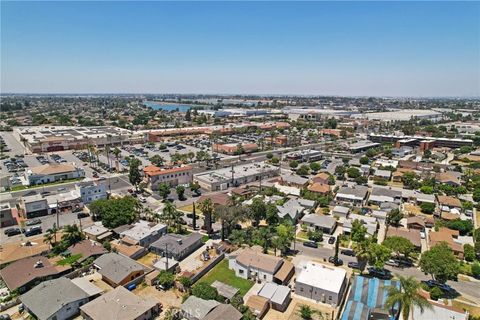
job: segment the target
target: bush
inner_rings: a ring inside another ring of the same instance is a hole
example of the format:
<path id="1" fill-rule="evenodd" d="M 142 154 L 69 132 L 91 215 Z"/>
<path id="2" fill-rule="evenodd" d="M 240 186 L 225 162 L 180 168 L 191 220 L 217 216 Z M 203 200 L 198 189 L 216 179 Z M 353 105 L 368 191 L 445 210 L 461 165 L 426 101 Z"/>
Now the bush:
<path id="1" fill-rule="evenodd" d="M 435 287 L 430 290 L 430 296 L 432 300 L 436 300 L 440 299 L 443 295 L 443 293 L 441 289 L 437 287 Z"/>
<path id="2" fill-rule="evenodd" d="M 464 247 L 464 257 L 466 261 L 470 262 L 474 261 L 475 257 L 475 253 L 474 248 L 473 246 L 469 244 L 465 244 Z"/>
<path id="3" fill-rule="evenodd" d="M 166 289 L 167 289 L 171 288 L 174 284 L 174 275 L 170 272 L 163 270 L 162 270 L 157 277 L 157 280 L 158 284 L 162 286 Z"/>
<path id="4" fill-rule="evenodd" d="M 422 212 L 426 214 L 433 214 L 435 210 L 435 204 L 433 203 L 429 203 L 423 202 L 420 206 Z"/>
<path id="5" fill-rule="evenodd" d="M 471 270 L 472 276 L 476 278 L 480 278 L 480 263 L 476 262 L 471 265 Z"/>
<path id="6" fill-rule="evenodd" d="M 219 299 L 219 296 L 216 288 L 210 286 L 208 283 L 204 282 L 200 282 L 193 286 L 192 293 L 194 296 L 207 300 L 215 300 Z"/>

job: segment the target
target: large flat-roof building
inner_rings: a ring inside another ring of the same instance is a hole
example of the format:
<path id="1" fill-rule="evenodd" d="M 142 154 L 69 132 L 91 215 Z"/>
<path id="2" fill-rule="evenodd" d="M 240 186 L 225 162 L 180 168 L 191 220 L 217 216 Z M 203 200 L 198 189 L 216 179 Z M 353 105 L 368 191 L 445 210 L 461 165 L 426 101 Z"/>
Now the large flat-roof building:
<path id="1" fill-rule="evenodd" d="M 191 166 L 184 166 L 169 168 L 160 168 L 154 165 L 150 165 L 144 168 L 144 179 L 150 189 L 156 191 L 160 183 L 165 183 L 171 186 L 184 185 L 188 184 L 192 181 L 192 177 L 193 169 Z"/>
<path id="2" fill-rule="evenodd" d="M 14 136 L 26 146 L 33 153 L 49 152 L 76 149 L 84 149 L 90 144 L 100 147 L 104 147 L 108 145 L 120 145 L 132 143 L 140 143 L 144 141 L 144 134 L 140 132 L 136 132 L 121 128 L 110 126 L 82 127 L 69 126 L 34 126 L 30 127 L 16 127 L 14 130 Z"/>
<path id="3" fill-rule="evenodd" d="M 399 148 L 405 145 L 412 146 L 418 146 L 422 149 L 438 147 L 458 148 L 464 146 L 473 146 L 473 140 L 469 139 L 447 138 L 427 137 L 415 135 L 405 135 L 383 134 L 376 134 L 372 133 L 368 135 L 368 139 L 373 142 L 383 143 L 384 142 L 391 142 L 396 143 L 396 147 Z"/>
<path id="4" fill-rule="evenodd" d="M 76 179 L 85 177 L 85 169 L 77 167 L 74 164 L 62 163 L 60 164 L 47 164 L 31 168 L 25 171 L 25 178 L 29 185 L 37 185 L 54 182 L 72 179 Z"/>
<path id="5" fill-rule="evenodd" d="M 245 164 L 227 168 L 195 174 L 193 177 L 193 181 L 198 183 L 203 188 L 210 191 L 216 191 L 228 189 L 230 187 L 236 187 L 247 183 L 258 182 L 262 179 L 274 177 L 279 175 L 279 168 L 262 162 L 259 163 Z"/>

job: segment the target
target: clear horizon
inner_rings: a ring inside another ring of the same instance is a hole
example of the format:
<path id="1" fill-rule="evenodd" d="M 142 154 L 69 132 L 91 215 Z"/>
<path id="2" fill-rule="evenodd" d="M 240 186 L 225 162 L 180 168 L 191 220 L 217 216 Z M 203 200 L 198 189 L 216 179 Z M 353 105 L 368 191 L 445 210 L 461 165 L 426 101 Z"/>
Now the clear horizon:
<path id="1" fill-rule="evenodd" d="M 177 2 L 2 2 L 1 7 L 1 94 L 170 94 L 319 96 L 443 98 L 456 97 L 476 98 L 480 96 L 480 3 L 476 2 Z"/>

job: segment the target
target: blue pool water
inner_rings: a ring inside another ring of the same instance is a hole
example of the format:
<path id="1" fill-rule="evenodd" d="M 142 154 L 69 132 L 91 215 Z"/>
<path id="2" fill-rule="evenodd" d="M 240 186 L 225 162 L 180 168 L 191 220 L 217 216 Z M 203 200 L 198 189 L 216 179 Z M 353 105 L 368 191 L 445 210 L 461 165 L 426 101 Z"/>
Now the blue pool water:
<path id="1" fill-rule="evenodd" d="M 182 112 L 186 112 L 187 110 L 192 109 L 190 105 L 183 104 L 167 103 L 163 103 L 151 101 L 145 101 L 143 104 L 148 107 L 150 107 L 155 110 L 174 111 L 178 110 L 178 111 Z"/>

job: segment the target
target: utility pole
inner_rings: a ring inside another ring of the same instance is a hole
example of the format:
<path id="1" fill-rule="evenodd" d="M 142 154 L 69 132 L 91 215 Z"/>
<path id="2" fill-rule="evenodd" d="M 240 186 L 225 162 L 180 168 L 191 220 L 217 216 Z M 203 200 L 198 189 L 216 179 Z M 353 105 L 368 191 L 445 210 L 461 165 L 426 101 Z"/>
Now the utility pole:
<path id="1" fill-rule="evenodd" d="M 165 246 L 165 252 L 166 262 L 165 267 L 166 265 L 166 270 L 167 272 L 169 268 L 168 267 L 168 243 L 166 243 Z"/>
<path id="2" fill-rule="evenodd" d="M 56 209 L 56 216 L 57 228 L 60 228 L 59 219 L 59 205 L 58 198 L 56 204 L 57 204 Z"/>
<path id="3" fill-rule="evenodd" d="M 192 225 L 194 232 L 196 229 L 196 213 L 195 202 L 193 202 L 192 214 L 193 214 L 192 221 Z"/>

